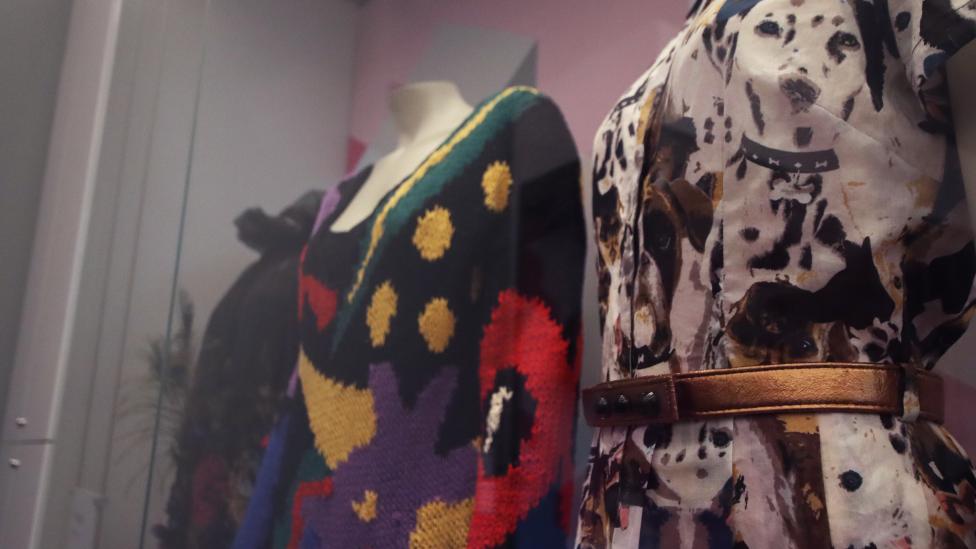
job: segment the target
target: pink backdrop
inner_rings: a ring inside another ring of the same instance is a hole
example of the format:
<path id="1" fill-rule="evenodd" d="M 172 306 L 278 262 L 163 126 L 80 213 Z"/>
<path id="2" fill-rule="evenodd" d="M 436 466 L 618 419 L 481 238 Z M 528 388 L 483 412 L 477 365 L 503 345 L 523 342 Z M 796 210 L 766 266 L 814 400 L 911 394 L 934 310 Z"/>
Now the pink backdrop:
<path id="1" fill-rule="evenodd" d="M 653 61 L 658 53 L 682 24 L 689 2 L 678 0 L 597 0 L 571 2 L 560 0 L 371 0 L 363 10 L 356 54 L 357 73 L 354 86 L 354 103 L 350 120 L 350 168 L 379 129 L 386 115 L 387 94 L 392 87 L 404 83 L 428 47 L 434 30 L 442 24 L 477 26 L 533 37 L 538 45 L 538 87 L 560 105 L 574 135 L 585 164 L 590 157 L 594 133 L 606 113 L 624 91 Z M 947 367 L 957 375 L 947 378 L 946 405 L 952 412 L 946 424 L 967 449 L 976 449 L 976 423 L 971 420 L 976 413 L 976 368 L 968 368 L 968 349 L 976 348 L 976 338 L 964 338 Z M 598 369 L 598 365 L 587 363 L 583 369 Z"/>
<path id="2" fill-rule="evenodd" d="M 476 26 L 505 31 L 534 38 L 538 44 L 538 87 L 560 104 L 583 155 L 588 155 L 597 126 L 619 96 L 652 62 L 683 21 L 686 7 L 682 0 L 596 0 L 569 3 L 564 0 L 373 0 L 364 7 L 357 51 L 353 109 L 350 126 L 353 139 L 367 143 L 376 134 L 386 114 L 379 106 L 385 107 L 390 87 L 404 82 L 428 47 L 433 29 L 444 24 Z"/>

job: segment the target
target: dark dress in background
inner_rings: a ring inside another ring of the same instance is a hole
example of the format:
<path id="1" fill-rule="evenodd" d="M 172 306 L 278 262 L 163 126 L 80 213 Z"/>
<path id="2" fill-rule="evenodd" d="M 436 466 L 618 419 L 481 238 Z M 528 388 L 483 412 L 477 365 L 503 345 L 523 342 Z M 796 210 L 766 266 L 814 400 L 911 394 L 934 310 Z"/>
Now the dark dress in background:
<path id="1" fill-rule="evenodd" d="M 244 212 L 235 220 L 239 239 L 261 256 L 244 270 L 216 306 L 206 326 L 186 401 L 182 424 L 171 452 L 176 472 L 166 508 L 167 522 L 154 529 L 164 549 L 217 549 L 229 546 L 245 511 L 263 450 L 298 356 L 297 291 L 299 254 L 313 227 L 322 194 L 316 191 L 308 193 L 273 218 L 257 207 Z"/>

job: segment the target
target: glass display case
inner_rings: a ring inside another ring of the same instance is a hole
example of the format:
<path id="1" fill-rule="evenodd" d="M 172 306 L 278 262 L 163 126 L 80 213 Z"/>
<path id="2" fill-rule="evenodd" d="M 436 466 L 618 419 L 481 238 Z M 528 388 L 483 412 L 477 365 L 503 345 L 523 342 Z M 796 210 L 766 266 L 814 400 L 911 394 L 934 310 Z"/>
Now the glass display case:
<path id="1" fill-rule="evenodd" d="M 31 138 L 37 170 L 10 173 L 33 191 L 3 190 L 11 269 L 3 300 L 5 389 L 0 503 L 0 546 L 32 548 L 415 547 L 653 547 L 707 540 L 715 547 L 775 547 L 773 540 L 811 541 L 810 547 L 928 538 L 933 546 L 973 545 L 976 480 L 963 448 L 976 448 L 976 372 L 970 363 L 976 266 L 965 197 L 974 173 L 976 118 L 960 98 L 972 85 L 976 7 L 964 1 L 699 0 L 695 1 L 175 0 L 50 0 L 42 14 L 10 9 L 11 42 L 25 45 L 24 28 L 51 33 L 36 56 L 21 49 L 0 67 L 15 79 L 44 67 L 47 80 L 17 80 L 48 101 L 25 125 L 50 128 L 50 143 Z M 660 424 L 645 417 L 683 412 L 681 384 L 579 401 L 579 388 L 645 376 L 784 363 L 915 363 L 930 368 L 944 377 L 945 422 L 918 419 L 884 413 L 763 415 Z M 885 524 L 856 526 L 858 506 Z M 13 125 L 0 144 L 31 135 Z M 908 485 L 882 505 L 889 484 Z"/>

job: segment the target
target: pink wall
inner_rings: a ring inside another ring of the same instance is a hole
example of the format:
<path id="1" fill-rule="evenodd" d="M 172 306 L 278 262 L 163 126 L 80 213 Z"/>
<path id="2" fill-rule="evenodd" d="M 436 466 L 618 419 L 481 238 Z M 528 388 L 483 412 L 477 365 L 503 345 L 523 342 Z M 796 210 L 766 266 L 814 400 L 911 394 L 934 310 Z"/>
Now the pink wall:
<path id="1" fill-rule="evenodd" d="M 368 143 L 377 132 L 385 116 L 386 97 L 392 85 L 403 83 L 428 46 L 433 31 L 438 25 L 449 24 L 485 27 L 535 38 L 538 44 L 538 87 L 559 104 L 577 141 L 582 156 L 589 157 L 594 134 L 600 122 L 621 94 L 652 62 L 683 21 L 688 2 L 669 0 L 593 0 L 574 2 L 563 0 L 371 0 L 363 10 L 357 53 L 353 111 L 350 124 L 352 138 Z"/>

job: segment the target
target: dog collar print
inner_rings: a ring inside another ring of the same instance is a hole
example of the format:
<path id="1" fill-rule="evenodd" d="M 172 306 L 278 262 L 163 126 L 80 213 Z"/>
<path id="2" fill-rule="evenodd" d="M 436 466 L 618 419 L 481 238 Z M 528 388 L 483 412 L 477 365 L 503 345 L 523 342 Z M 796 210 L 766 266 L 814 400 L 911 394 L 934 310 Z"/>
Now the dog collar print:
<path id="1" fill-rule="evenodd" d="M 839 169 L 839 161 L 834 149 L 805 152 L 786 151 L 771 148 L 756 142 L 743 135 L 740 150 L 747 160 L 770 169 L 790 173 L 820 173 Z"/>

